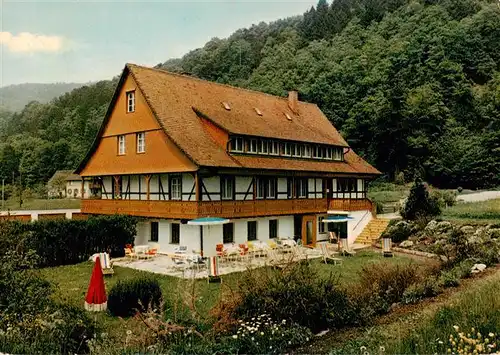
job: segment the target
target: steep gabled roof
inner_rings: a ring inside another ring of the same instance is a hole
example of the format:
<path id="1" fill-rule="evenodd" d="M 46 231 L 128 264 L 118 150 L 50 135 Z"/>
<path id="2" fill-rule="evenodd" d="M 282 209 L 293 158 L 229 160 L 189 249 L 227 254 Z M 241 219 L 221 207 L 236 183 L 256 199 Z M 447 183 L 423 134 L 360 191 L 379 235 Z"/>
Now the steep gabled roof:
<path id="1" fill-rule="evenodd" d="M 381 173 L 351 151 L 345 154 L 345 162 L 334 162 L 290 159 L 274 157 L 246 156 L 229 155 L 225 148 L 217 144 L 203 127 L 200 115 L 210 120 L 217 126 L 230 134 L 257 136 L 296 141 L 334 145 L 348 148 L 348 144 L 316 105 L 298 101 L 298 112 L 294 113 L 289 107 L 287 99 L 249 90 L 211 82 L 187 76 L 127 63 L 96 141 L 77 171 L 81 171 L 97 147 L 99 137 L 103 131 L 125 77 L 130 73 L 147 102 L 151 110 L 169 138 L 198 166 L 234 168 L 290 170 L 368 174 L 373 175 Z"/>

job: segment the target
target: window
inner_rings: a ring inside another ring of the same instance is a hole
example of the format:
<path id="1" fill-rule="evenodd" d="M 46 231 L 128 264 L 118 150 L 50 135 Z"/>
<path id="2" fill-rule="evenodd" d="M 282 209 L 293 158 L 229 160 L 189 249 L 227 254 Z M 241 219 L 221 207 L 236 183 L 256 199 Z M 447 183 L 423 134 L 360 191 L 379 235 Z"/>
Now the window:
<path id="1" fill-rule="evenodd" d="M 261 154 L 268 154 L 268 141 L 266 140 L 261 140 L 259 141 L 258 152 Z"/>
<path id="2" fill-rule="evenodd" d="M 288 178 L 287 181 L 287 195 L 288 199 L 291 199 L 295 197 L 294 185 L 294 181 L 293 178 Z"/>
<path id="3" fill-rule="evenodd" d="M 341 161 L 343 158 L 343 149 L 341 148 L 334 148 L 333 151 L 333 159 L 336 160 Z"/>
<path id="4" fill-rule="evenodd" d="M 319 146 L 315 146 L 313 149 L 313 158 L 316 158 L 321 159 L 323 156 L 323 147 Z"/>
<path id="5" fill-rule="evenodd" d="M 265 191 L 266 189 L 266 180 L 263 178 L 258 178 L 257 181 L 256 198 L 259 199 L 264 199 L 266 195 Z"/>
<path id="6" fill-rule="evenodd" d="M 170 243 L 173 244 L 179 244 L 180 242 L 180 224 L 178 223 L 172 223 L 171 226 L 171 236 Z"/>
<path id="7" fill-rule="evenodd" d="M 234 195 L 234 177 L 230 176 L 221 176 L 221 199 L 226 200 L 232 200 Z"/>
<path id="8" fill-rule="evenodd" d="M 318 217 L 318 230 L 319 234 L 324 234 L 325 232 L 325 223 L 323 223 L 324 217 Z"/>
<path id="9" fill-rule="evenodd" d="M 337 180 L 337 191 L 342 192 L 353 192 L 357 191 L 357 183 L 356 179 L 344 178 L 340 178 L 338 179 Z"/>
<path id="10" fill-rule="evenodd" d="M 223 225 L 223 242 L 224 244 L 229 243 L 233 243 L 234 241 L 234 223 L 228 223 Z"/>
<path id="11" fill-rule="evenodd" d="M 137 153 L 144 153 L 145 151 L 145 133 L 143 132 L 139 133 L 138 132 L 136 136 L 137 148 Z"/>
<path id="12" fill-rule="evenodd" d="M 257 222 L 255 221 L 248 221 L 247 224 L 247 239 L 248 241 L 252 241 L 257 240 Z"/>
<path id="13" fill-rule="evenodd" d="M 275 178 L 258 178 L 257 181 L 257 185 L 256 198 L 259 199 L 275 199 L 277 195 L 277 179 Z"/>
<path id="14" fill-rule="evenodd" d="M 269 220 L 269 237 L 270 239 L 277 238 L 278 236 L 278 220 L 274 219 L 275 220 Z"/>
<path id="15" fill-rule="evenodd" d="M 233 138 L 233 140 L 231 142 L 231 150 L 235 152 L 243 152 L 243 138 L 237 137 L 239 138 Z"/>
<path id="16" fill-rule="evenodd" d="M 284 156 L 290 156 L 291 154 L 291 144 L 289 143 L 282 143 L 282 151 Z"/>
<path id="17" fill-rule="evenodd" d="M 125 141 L 125 137 L 124 135 L 120 135 L 119 137 L 118 135 L 118 155 L 125 155 L 126 151 Z"/>
<path id="18" fill-rule="evenodd" d="M 170 177 L 170 199 L 173 200 L 181 200 L 182 198 L 182 181 L 181 176 L 174 176 Z"/>
<path id="19" fill-rule="evenodd" d="M 279 155 L 279 143 L 275 141 L 270 141 L 272 142 L 269 142 L 270 147 L 269 148 L 269 154 L 274 155 Z"/>
<path id="20" fill-rule="evenodd" d="M 249 142 L 248 152 L 251 153 L 257 153 L 257 140 L 255 139 L 251 139 Z"/>
<path id="21" fill-rule="evenodd" d="M 157 222 L 151 222 L 150 227 L 151 225 L 150 236 L 150 241 L 153 242 L 158 242 L 159 238 L 159 223 Z"/>
<path id="22" fill-rule="evenodd" d="M 300 155 L 300 150 L 298 145 L 294 143 L 289 145 L 291 146 L 291 155 L 295 157 L 300 157 L 301 153 Z"/>
<path id="23" fill-rule="evenodd" d="M 127 103 L 127 112 L 134 112 L 135 110 L 135 91 L 130 91 L 126 93 Z"/>
<path id="24" fill-rule="evenodd" d="M 277 183 L 277 179 L 273 178 L 269 178 L 268 180 L 267 178 L 266 191 L 266 198 L 273 199 L 277 198 L 276 197 L 276 191 Z"/>
<path id="25" fill-rule="evenodd" d="M 305 145 L 304 148 L 304 152 L 303 156 L 308 158 L 311 157 L 311 147 L 309 145 Z"/>
<path id="26" fill-rule="evenodd" d="M 307 198 L 308 190 L 308 179 L 306 178 L 298 178 L 300 179 L 296 179 L 296 196 L 299 198 Z"/>
<path id="27" fill-rule="evenodd" d="M 327 147 L 325 151 L 325 158 L 331 160 L 332 158 L 332 149 L 331 147 Z"/>

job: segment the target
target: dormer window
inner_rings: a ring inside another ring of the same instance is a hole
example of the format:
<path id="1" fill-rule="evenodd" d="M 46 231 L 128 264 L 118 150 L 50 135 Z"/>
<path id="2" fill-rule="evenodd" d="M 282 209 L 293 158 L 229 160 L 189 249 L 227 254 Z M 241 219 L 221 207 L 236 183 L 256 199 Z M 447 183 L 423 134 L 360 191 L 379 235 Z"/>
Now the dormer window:
<path id="1" fill-rule="evenodd" d="M 333 159 L 339 161 L 343 160 L 343 152 L 342 148 L 334 148 L 333 151 Z"/>
<path id="2" fill-rule="evenodd" d="M 233 138 L 231 142 L 231 150 L 234 152 L 243 152 L 244 148 L 243 143 L 243 138 L 237 137 L 235 138 Z"/>
<path id="3" fill-rule="evenodd" d="M 135 112 L 135 91 L 129 91 L 126 93 L 127 109 L 127 113 L 134 112 Z"/>
<path id="4" fill-rule="evenodd" d="M 312 157 L 311 156 L 311 146 L 309 145 L 305 145 L 304 148 L 304 152 L 302 156 L 308 158 Z"/>
<path id="5" fill-rule="evenodd" d="M 331 147 L 327 147 L 325 151 L 325 159 L 327 159 L 331 160 L 332 158 L 332 149 Z"/>
<path id="6" fill-rule="evenodd" d="M 269 144 L 269 154 L 272 155 L 279 155 L 279 143 L 276 141 L 270 141 Z"/>
<path id="7" fill-rule="evenodd" d="M 249 141 L 248 152 L 251 153 L 257 153 L 258 151 L 257 145 L 257 141 L 256 139 L 252 139 Z"/>
<path id="8" fill-rule="evenodd" d="M 266 140 L 260 140 L 259 143 L 258 152 L 261 154 L 268 154 L 268 141 Z"/>

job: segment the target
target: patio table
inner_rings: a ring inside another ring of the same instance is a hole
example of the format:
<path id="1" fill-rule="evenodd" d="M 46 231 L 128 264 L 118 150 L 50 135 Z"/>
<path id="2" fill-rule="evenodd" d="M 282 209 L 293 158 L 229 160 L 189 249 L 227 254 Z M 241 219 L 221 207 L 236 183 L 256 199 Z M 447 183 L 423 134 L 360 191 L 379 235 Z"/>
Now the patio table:
<path id="1" fill-rule="evenodd" d="M 297 243 L 292 239 L 284 239 L 279 241 L 281 245 L 285 246 L 286 247 L 293 247 L 297 245 Z"/>

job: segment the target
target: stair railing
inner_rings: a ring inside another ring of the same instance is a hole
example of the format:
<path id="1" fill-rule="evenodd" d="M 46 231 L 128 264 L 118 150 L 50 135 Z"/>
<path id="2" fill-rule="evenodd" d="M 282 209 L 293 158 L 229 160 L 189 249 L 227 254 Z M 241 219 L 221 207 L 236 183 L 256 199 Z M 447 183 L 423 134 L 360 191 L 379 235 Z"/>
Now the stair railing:
<path id="1" fill-rule="evenodd" d="M 357 229 L 357 228 L 360 224 L 365 218 L 367 215 L 368 214 L 372 212 L 370 211 L 366 211 L 365 213 L 355 226 L 353 229 L 353 231 Z"/>

